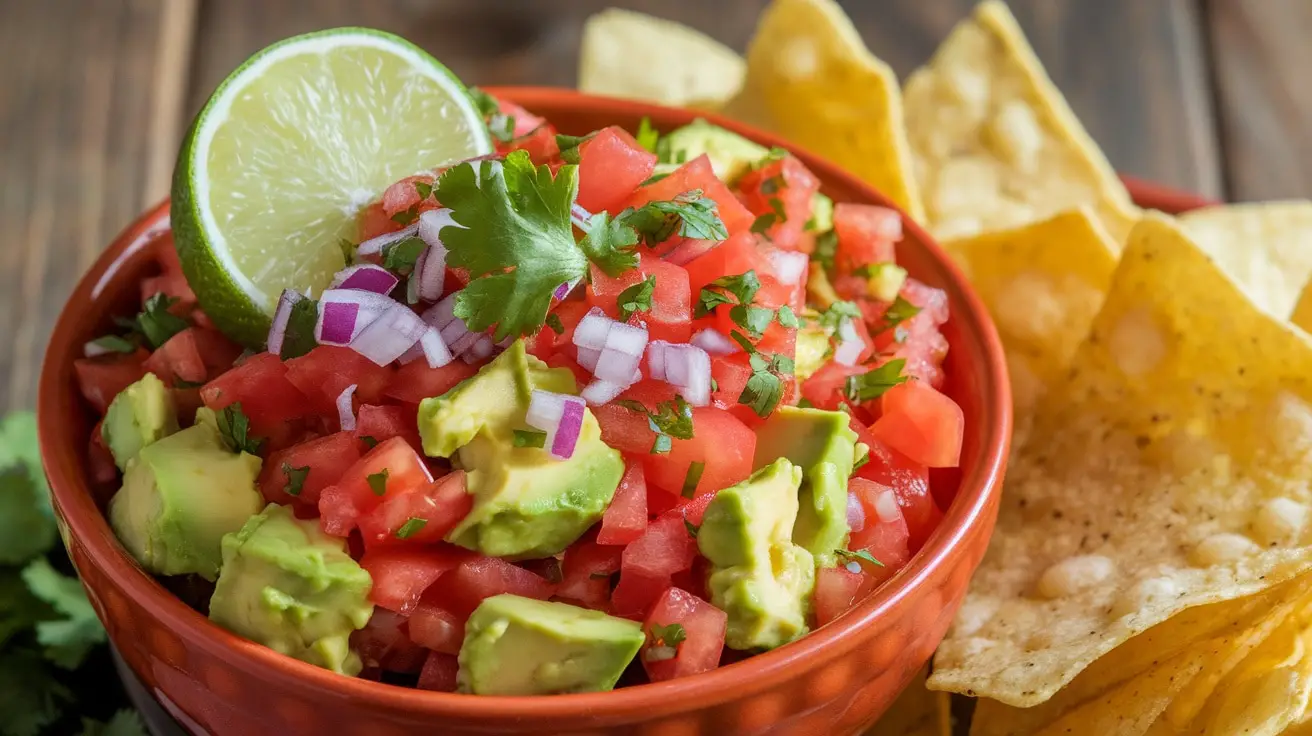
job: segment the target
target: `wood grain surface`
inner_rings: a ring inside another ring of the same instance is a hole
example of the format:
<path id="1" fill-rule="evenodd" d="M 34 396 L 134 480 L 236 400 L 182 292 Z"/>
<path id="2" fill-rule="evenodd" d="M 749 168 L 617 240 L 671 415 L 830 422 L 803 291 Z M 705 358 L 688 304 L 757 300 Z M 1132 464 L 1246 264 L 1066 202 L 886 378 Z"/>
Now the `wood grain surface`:
<path id="1" fill-rule="evenodd" d="M 0 331 L 9 349 L 0 352 L 0 409 L 30 406 L 46 336 L 68 292 L 98 251 L 141 209 L 165 195 L 180 134 L 216 84 L 249 54 L 270 42 L 294 33 L 341 25 L 370 25 L 401 33 L 434 53 L 466 80 L 481 84 L 573 85 L 581 25 L 586 16 L 614 4 L 684 22 L 742 50 L 767 0 L 143 0 L 0 0 L 0 230 L 8 234 L 0 250 Z M 1056 83 L 1118 170 L 1217 197 L 1240 199 L 1312 196 L 1312 88 L 1302 78 L 1312 66 L 1312 2 L 1301 0 L 1011 0 L 1013 9 Z M 972 0 L 840 0 L 873 51 L 904 75 L 928 58 L 943 35 L 973 4 Z"/>

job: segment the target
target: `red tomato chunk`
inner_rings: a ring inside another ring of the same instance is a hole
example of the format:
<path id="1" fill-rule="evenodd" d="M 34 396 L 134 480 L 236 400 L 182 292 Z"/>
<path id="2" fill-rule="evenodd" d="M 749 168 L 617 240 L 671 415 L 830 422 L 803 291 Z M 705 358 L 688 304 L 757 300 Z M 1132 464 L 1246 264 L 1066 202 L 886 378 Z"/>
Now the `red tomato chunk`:
<path id="1" fill-rule="evenodd" d="M 727 614 L 709 603 L 675 586 L 665 590 L 652 607 L 646 618 L 644 628 L 648 633 L 648 641 L 639 656 L 650 680 L 656 682 L 710 671 L 718 666 L 723 648 L 727 623 Z M 653 627 L 668 627 L 673 624 L 681 626 L 686 637 L 675 649 L 674 657 L 669 657 L 668 647 L 653 647 Z"/>

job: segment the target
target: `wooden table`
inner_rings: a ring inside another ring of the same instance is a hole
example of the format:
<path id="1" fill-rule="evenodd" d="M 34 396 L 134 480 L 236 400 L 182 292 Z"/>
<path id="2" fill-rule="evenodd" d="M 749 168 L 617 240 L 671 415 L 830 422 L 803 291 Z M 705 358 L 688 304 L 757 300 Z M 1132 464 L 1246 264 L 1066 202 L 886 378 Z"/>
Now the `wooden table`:
<path id="1" fill-rule="evenodd" d="M 181 132 L 215 85 L 248 54 L 277 39 L 313 29 L 343 25 L 371 25 L 403 34 L 433 52 L 468 82 L 572 86 L 581 26 L 586 16 L 609 5 L 622 5 L 688 23 L 741 50 L 766 0 L 0 0 L 0 231 L 6 234 L 0 257 L 0 409 L 32 406 L 37 371 L 48 333 L 72 285 L 110 238 L 144 207 L 165 195 Z M 1242 200 L 1312 195 L 1312 88 L 1298 76 L 1312 67 L 1312 0 L 1012 0 L 1012 6 L 1050 73 L 1119 170 L 1218 197 Z M 873 51 L 904 75 L 926 59 L 954 22 L 968 12 L 973 0 L 842 0 Z"/>

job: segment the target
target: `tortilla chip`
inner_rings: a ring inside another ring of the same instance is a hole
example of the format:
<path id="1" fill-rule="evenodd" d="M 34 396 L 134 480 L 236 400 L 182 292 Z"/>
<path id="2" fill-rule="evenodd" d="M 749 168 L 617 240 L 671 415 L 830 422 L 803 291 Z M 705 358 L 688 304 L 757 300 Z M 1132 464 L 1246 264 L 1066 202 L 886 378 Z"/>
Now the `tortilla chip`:
<path id="1" fill-rule="evenodd" d="M 1307 706 L 1312 683 L 1312 632 L 1292 625 L 1283 627 L 1257 650 L 1219 686 L 1194 723 L 1183 731 L 1163 730 L 1162 734 L 1244 734 L 1248 736 L 1276 736 L 1297 721 Z"/>
<path id="2" fill-rule="evenodd" d="M 1086 336 L 1110 284 L 1119 248 L 1087 208 L 1078 208 L 1029 225 L 944 243 L 944 248 L 955 258 L 988 308 L 1006 347 L 1018 428 L 1048 388 L 1058 383 L 1067 373 L 1073 353 Z"/>
<path id="3" fill-rule="evenodd" d="M 927 668 L 923 668 L 874 726 L 866 733 L 870 736 L 951 736 L 950 696 L 946 693 L 929 691 L 926 687 Z"/>
<path id="4" fill-rule="evenodd" d="M 1046 73 L 1005 3 L 987 0 L 976 7 L 972 17 L 957 25 L 928 64 L 908 77 L 905 89 L 907 129 L 930 228 L 941 240 L 1020 226 L 1081 205 L 1092 206 L 1117 242 L 1123 242 L 1138 213 L 1111 166 Z"/>
<path id="5" fill-rule="evenodd" d="M 1233 278 L 1243 287 L 1254 302 L 1275 316 L 1288 317 L 1293 313 L 1301 291 L 1312 275 L 1312 202 L 1301 200 L 1206 207 L 1183 214 L 1179 218 L 1186 232 Z"/>
<path id="6" fill-rule="evenodd" d="M 631 11 L 611 8 L 590 16 L 584 25 L 580 51 L 578 87 L 582 92 L 650 101 L 673 106 L 695 106 L 711 109 L 721 106 L 740 91 L 745 73 L 745 62 L 737 53 L 707 35 L 681 24 Z"/>
<path id="7" fill-rule="evenodd" d="M 1043 702 L 1101 656 L 1137 634 L 1190 607 L 1252 595 L 1312 569 L 1312 530 L 1307 523 L 1312 495 L 1312 337 L 1256 308 L 1224 273 L 1166 216 L 1149 213 L 1133 231 L 1088 340 L 1076 351 L 1069 381 L 1049 394 L 1036 413 L 1031 442 L 1018 450 L 1009 468 L 996 533 L 951 632 L 937 652 L 930 688 L 987 696 L 1022 708 Z"/>
<path id="8" fill-rule="evenodd" d="M 911 158 L 903 122 L 901 94 L 893 70 L 870 53 L 849 19 L 834 0 L 774 0 L 761 16 L 747 55 L 747 77 L 742 94 L 730 104 L 725 113 L 773 130 L 806 149 L 833 160 L 883 193 L 919 222 L 924 211 L 911 170 Z"/>

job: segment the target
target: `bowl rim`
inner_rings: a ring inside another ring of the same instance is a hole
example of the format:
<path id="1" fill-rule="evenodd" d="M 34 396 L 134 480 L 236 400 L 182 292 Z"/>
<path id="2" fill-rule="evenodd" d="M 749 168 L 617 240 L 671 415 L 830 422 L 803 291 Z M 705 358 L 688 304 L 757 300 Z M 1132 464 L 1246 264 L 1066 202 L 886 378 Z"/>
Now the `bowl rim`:
<path id="1" fill-rule="evenodd" d="M 93 564 L 121 591 L 131 596 L 175 633 L 187 632 L 189 643 L 237 670 L 268 669 L 310 691 L 367 700 L 372 706 L 415 714 L 504 718 L 554 718 L 584 714 L 603 719 L 644 711 L 672 717 L 704 706 L 708 694 L 717 693 L 713 700 L 742 697 L 775 687 L 792 677 L 797 664 L 817 667 L 846 653 L 852 647 L 843 645 L 855 632 L 872 624 L 936 574 L 953 565 L 955 556 L 977 524 L 986 523 L 990 503 L 999 495 L 1011 438 L 1012 414 L 1010 388 L 1001 341 L 983 303 L 960 270 L 932 236 L 881 193 L 825 159 L 770 134 L 716 114 L 580 93 L 563 87 L 486 87 L 486 91 L 525 106 L 570 104 L 608 118 L 622 116 L 679 118 L 687 123 L 698 116 L 769 146 L 780 146 L 796 154 L 823 179 L 860 193 L 861 200 L 899 209 L 911 240 L 918 241 L 942 270 L 963 332 L 977 336 L 986 359 L 971 368 L 979 374 L 981 414 L 977 421 L 982 438 L 977 464 L 963 469 L 958 493 L 933 535 L 897 575 L 835 621 L 790 644 L 702 674 L 604 692 L 543 696 L 476 696 L 425 691 L 343 676 L 278 653 L 220 628 L 162 586 L 124 553 L 91 496 L 84 466 L 62 460 L 57 447 L 69 444 L 58 416 L 60 393 L 70 391 L 51 366 L 80 357 L 73 342 L 84 316 L 72 314 L 68 304 L 85 301 L 113 277 L 118 263 L 128 253 L 143 247 L 168 224 L 168 200 L 149 209 L 121 233 L 80 280 L 60 314 L 42 364 L 38 392 L 38 434 L 56 508 L 69 533 L 79 540 Z"/>

